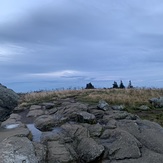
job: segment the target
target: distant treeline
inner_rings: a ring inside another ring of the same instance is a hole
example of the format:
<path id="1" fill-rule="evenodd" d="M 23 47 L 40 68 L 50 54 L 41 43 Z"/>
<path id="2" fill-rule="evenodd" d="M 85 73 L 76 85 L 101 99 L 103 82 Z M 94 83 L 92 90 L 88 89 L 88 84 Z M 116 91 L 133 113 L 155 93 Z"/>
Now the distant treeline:
<path id="1" fill-rule="evenodd" d="M 113 88 L 118 88 L 122 89 L 127 88 L 133 88 L 131 81 L 129 81 L 129 83 L 127 87 L 125 87 L 122 80 L 121 79 L 119 86 L 116 81 L 114 81 L 112 89 Z M 95 89 L 95 87 L 91 84 L 93 83 L 88 83 L 87 85 L 86 83 L 86 88 L 84 89 Z"/>

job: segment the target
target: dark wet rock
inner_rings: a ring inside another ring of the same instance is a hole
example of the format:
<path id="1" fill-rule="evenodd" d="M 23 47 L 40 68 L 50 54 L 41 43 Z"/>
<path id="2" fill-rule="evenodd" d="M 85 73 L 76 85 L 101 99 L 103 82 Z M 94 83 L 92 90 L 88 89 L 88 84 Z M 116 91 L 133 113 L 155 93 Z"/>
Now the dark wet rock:
<path id="1" fill-rule="evenodd" d="M 105 101 L 104 100 L 100 100 L 98 104 L 98 108 L 105 111 L 108 110 L 109 110 L 110 106 L 109 108 L 109 104 Z"/>
<path id="2" fill-rule="evenodd" d="M 12 113 L 14 109 L 18 104 L 19 97 L 13 90 L 9 89 L 1 84 L 0 85 L 0 120 L 1 122 L 7 119 L 11 113 Z"/>
<path id="3" fill-rule="evenodd" d="M 77 149 L 78 153 L 80 158 L 83 162 L 88 163 L 92 161 L 98 160 L 101 155 L 102 155 L 104 151 L 104 147 L 103 146 L 96 143 L 94 139 L 90 138 L 83 138 L 79 143 Z"/>
<path id="4" fill-rule="evenodd" d="M 25 137 L 20 137 L 15 136 L 4 139 L 1 143 L 0 141 L 0 161 L 4 163 L 21 163 L 25 162 L 32 163 L 38 163 L 37 156 L 36 158 L 34 147 L 32 143 L 29 139 Z"/>

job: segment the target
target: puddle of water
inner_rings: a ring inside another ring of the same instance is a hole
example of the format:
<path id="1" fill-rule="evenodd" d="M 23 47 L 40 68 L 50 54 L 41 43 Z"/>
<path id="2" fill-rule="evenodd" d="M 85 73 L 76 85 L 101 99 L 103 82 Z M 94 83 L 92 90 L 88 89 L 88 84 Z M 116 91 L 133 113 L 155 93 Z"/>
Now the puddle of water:
<path id="1" fill-rule="evenodd" d="M 16 128 L 21 124 L 10 124 L 5 126 L 2 128 L 8 129 L 12 129 Z"/>
<path id="2" fill-rule="evenodd" d="M 41 139 L 42 132 L 35 127 L 34 124 L 27 124 L 28 129 L 31 131 L 33 137 L 33 141 L 38 142 L 40 142 L 40 137 Z"/>
<path id="3" fill-rule="evenodd" d="M 54 129 L 50 132 L 52 133 L 50 135 L 49 132 L 45 133 L 47 132 L 42 132 L 35 127 L 34 124 L 27 124 L 28 129 L 31 131 L 32 137 L 33 135 L 32 141 L 36 142 L 40 142 L 43 135 L 44 134 L 46 133 L 47 135 L 45 136 L 48 136 L 49 133 L 50 136 L 53 135 L 53 137 L 58 135 L 58 134 L 63 130 L 59 127 L 52 128 Z"/>

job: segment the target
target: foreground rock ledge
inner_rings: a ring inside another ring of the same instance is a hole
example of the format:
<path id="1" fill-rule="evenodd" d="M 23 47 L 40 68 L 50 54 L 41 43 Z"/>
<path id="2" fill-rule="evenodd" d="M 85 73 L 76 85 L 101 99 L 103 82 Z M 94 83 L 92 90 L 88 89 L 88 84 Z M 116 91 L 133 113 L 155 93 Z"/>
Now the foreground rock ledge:
<path id="1" fill-rule="evenodd" d="M 1 84 L 0 85 L 0 122 L 1 122 L 7 119 L 12 112 L 14 108 L 18 105 L 18 101 L 19 97 L 13 90 L 9 89 Z"/>
<path id="2" fill-rule="evenodd" d="M 60 99 L 57 101 L 49 101 L 49 103 L 41 103 L 36 105 L 32 105 L 25 108 L 20 112 L 11 114 L 9 119 L 3 122 L 1 126 L 2 127 L 15 123 L 19 126 L 14 129 L 0 129 L 0 160 L 4 163 L 16 162 L 41 163 L 117 163 L 162 163 L 163 157 L 163 128 L 156 123 L 145 120 L 141 120 L 138 116 L 131 114 L 120 109 L 116 109 L 104 101 L 101 101 L 95 105 L 90 105 L 76 101 L 72 98 L 67 99 Z M 35 126 L 39 131 L 35 132 L 30 129 L 27 124 L 35 125 Z"/>

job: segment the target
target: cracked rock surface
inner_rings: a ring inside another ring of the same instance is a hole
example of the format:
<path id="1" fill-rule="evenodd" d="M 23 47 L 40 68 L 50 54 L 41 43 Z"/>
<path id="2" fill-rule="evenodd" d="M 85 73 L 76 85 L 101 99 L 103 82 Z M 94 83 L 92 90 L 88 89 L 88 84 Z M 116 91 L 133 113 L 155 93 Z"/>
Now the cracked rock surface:
<path id="1" fill-rule="evenodd" d="M 40 103 L 33 105 L 31 105 L 12 114 L 11 114 L 9 118 L 1 124 L 0 135 L 0 160 L 5 163 L 25 161 L 29 163 L 55 163 L 53 162 L 60 163 L 162 163 L 163 157 L 163 128 L 156 123 L 145 120 L 141 120 L 138 116 L 130 114 L 122 109 L 116 109 L 108 104 L 104 101 L 101 101 L 95 105 L 84 103 L 77 101 L 73 98 L 67 99 L 59 99 L 59 101 Z M 6 127 L 14 124 L 17 124 L 16 128 L 7 129 Z M 27 127 L 33 124 L 33 130 Z M 38 137 L 38 139 L 34 139 L 34 137 Z M 117 105 L 116 108 L 120 108 Z"/>

